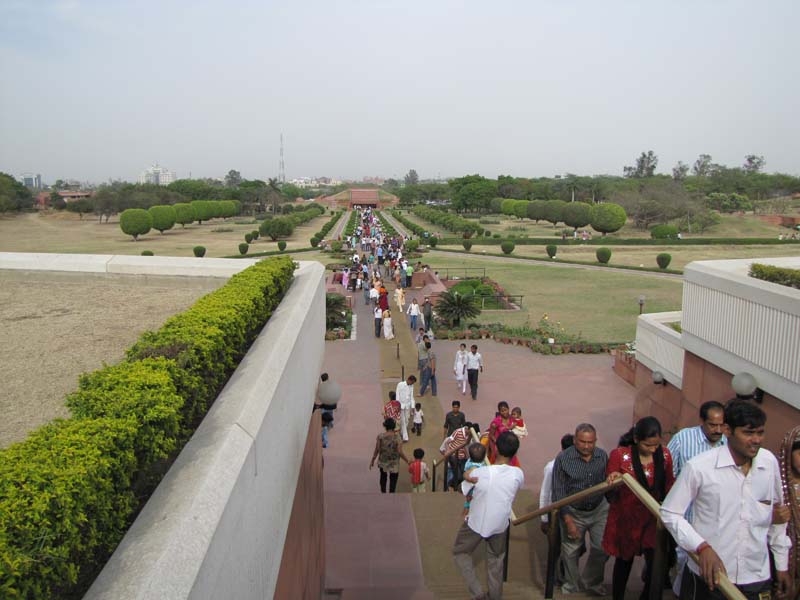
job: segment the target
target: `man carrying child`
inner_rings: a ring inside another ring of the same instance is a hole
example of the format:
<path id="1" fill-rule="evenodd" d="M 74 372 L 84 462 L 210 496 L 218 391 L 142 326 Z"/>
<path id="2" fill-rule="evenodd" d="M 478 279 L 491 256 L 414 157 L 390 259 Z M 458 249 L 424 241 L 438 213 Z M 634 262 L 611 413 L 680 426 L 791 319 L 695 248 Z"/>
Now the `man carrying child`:
<path id="1" fill-rule="evenodd" d="M 474 469 L 469 476 L 476 481 L 472 492 L 473 496 L 467 520 L 463 523 L 457 534 L 453 549 L 455 565 L 460 569 L 469 589 L 472 598 L 483 598 L 498 599 L 502 597 L 503 567 L 512 503 L 524 480 L 522 469 L 508 465 L 519 449 L 519 440 L 511 431 L 499 435 L 496 442 L 498 456 L 495 464 Z M 476 574 L 472 554 L 481 542 L 485 542 L 487 547 L 486 563 L 487 567 L 488 596 L 484 596 L 481 584 Z"/>

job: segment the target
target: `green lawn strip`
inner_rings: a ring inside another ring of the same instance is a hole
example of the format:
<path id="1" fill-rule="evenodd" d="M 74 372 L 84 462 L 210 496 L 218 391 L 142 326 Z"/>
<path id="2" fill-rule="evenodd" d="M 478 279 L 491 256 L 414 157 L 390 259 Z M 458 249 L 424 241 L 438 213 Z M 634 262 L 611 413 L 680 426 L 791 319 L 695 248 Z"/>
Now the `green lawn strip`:
<path id="1" fill-rule="evenodd" d="M 800 240 L 779 240 L 775 238 L 685 238 L 681 240 L 671 239 L 596 237 L 586 241 L 570 239 L 564 240 L 559 237 L 547 238 L 518 237 L 512 238 L 495 238 L 473 237 L 469 240 L 475 245 L 499 245 L 504 241 L 511 241 L 518 245 L 554 245 L 577 246 L 585 245 L 600 246 L 622 245 L 641 246 L 663 246 L 678 247 L 696 245 L 795 245 L 800 244 Z M 439 245 L 459 245 L 465 240 L 461 237 L 447 237 L 439 239 Z"/>
<path id="2" fill-rule="evenodd" d="M 486 275 L 498 283 L 510 294 L 523 296 L 521 311 L 484 311 L 475 321 L 482 323 L 499 323 L 510 327 L 535 326 L 545 312 L 551 319 L 562 323 L 567 332 L 597 343 L 634 339 L 639 310 L 638 297 L 645 295 L 645 312 L 661 312 L 681 310 L 682 281 L 672 278 L 660 278 L 615 272 L 611 269 L 599 270 L 583 270 L 542 266 L 530 263 L 501 263 L 462 253 L 434 256 L 430 267 L 440 271 L 446 268 L 484 267 Z"/>
<path id="3" fill-rule="evenodd" d="M 222 258 L 237 259 L 272 256 L 276 255 L 300 253 L 305 252 L 316 251 L 320 250 L 318 248 L 308 247 L 309 248 L 287 249 L 283 251 L 278 250 L 261 252 L 242 255 L 233 255 L 221 257 Z"/>
<path id="4" fill-rule="evenodd" d="M 597 267 L 605 269 L 614 269 L 629 270 L 656 273 L 664 273 L 682 275 L 683 270 L 667 269 L 662 269 L 624 265 L 618 265 L 604 264 L 597 262 L 570 260 L 565 260 L 556 258 L 532 257 L 510 254 L 482 252 L 479 256 L 487 256 L 544 262 L 552 264 L 573 264 L 577 265 Z M 474 254 L 463 250 L 438 248 L 432 251 L 439 252 L 447 252 L 451 253 L 472 255 Z"/>

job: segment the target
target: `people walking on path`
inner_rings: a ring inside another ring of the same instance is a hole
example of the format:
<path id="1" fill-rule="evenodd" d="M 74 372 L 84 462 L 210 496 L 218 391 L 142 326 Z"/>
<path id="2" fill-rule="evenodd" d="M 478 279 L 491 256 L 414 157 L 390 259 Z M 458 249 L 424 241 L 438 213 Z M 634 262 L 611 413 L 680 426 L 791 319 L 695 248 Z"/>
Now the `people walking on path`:
<path id="1" fill-rule="evenodd" d="M 696 456 L 727 443 L 723 434 L 724 422 L 724 407 L 721 403 L 714 401 L 709 401 L 702 404 L 699 411 L 700 425 L 681 429 L 671 439 L 668 445 L 668 449 L 672 457 L 674 477 L 678 478 L 684 465 Z M 680 589 L 683 571 L 688 561 L 688 555 L 678 546 L 676 550 L 676 574 L 672 588 L 676 596 L 680 597 Z M 686 515 L 686 520 L 691 520 L 691 506 Z"/>
<path id="2" fill-rule="evenodd" d="M 489 429 L 488 459 L 491 464 L 494 464 L 497 458 L 496 440 L 504 433 L 514 429 L 516 422 L 510 414 L 508 402 L 502 401 L 497 404 L 498 415 L 491 421 Z M 515 454 L 510 463 L 513 466 L 520 466 L 517 456 Z"/>
<path id="3" fill-rule="evenodd" d="M 466 392 L 467 376 L 466 363 L 467 365 L 467 357 L 468 353 L 466 349 L 466 344 L 461 343 L 458 350 L 455 355 L 454 370 L 457 386 L 464 396 Z"/>
<path id="4" fill-rule="evenodd" d="M 377 436 L 374 452 L 369 466 L 371 470 L 377 459 L 380 476 L 379 480 L 381 492 L 386 493 L 387 477 L 389 482 L 389 493 L 395 493 L 399 474 L 400 459 L 410 464 L 403 451 L 403 443 L 396 431 L 396 424 L 393 419 L 388 418 L 384 420 L 383 426 L 385 431 Z"/>
<path id="5" fill-rule="evenodd" d="M 404 442 L 408 442 L 408 437 L 407 428 L 411 410 L 414 405 L 413 385 L 418 381 L 414 375 L 409 375 L 406 380 L 399 383 L 396 388 L 396 396 L 397 400 L 400 404 L 401 409 L 400 424 L 401 435 Z"/>
<path id="6" fill-rule="evenodd" d="M 421 403 L 416 403 L 412 412 L 412 433 L 416 433 L 417 436 L 421 436 L 423 426 L 424 422 L 424 412 Z"/>
<path id="7" fill-rule="evenodd" d="M 382 411 L 382 419 L 392 418 L 398 425 L 401 414 L 401 406 L 399 402 L 396 398 L 396 392 L 391 390 L 388 394 L 388 400 L 384 403 Z"/>
<path id="8" fill-rule="evenodd" d="M 609 557 L 601 547 L 608 514 L 608 503 L 601 494 L 564 506 L 560 512 L 560 523 L 562 544 L 561 548 L 565 574 L 562 593 L 586 592 L 602 596 L 607 595 L 604 584 L 604 566 Z M 554 502 L 606 481 L 607 453 L 596 446 L 597 438 L 596 430 L 591 424 L 583 423 L 577 426 L 574 437 L 574 445 L 560 453 L 554 464 L 552 498 Z M 590 550 L 583 572 L 579 571 L 578 561 L 587 532 L 590 539 Z"/>
<path id="9" fill-rule="evenodd" d="M 463 427 L 454 430 L 452 434 L 445 439 L 440 449 L 443 454 L 442 460 L 447 463 L 446 488 L 452 488 L 455 492 L 463 479 L 464 466 L 468 457 L 467 448 L 472 440 L 472 428 L 476 426 L 472 423 L 466 422 Z"/>
<path id="10" fill-rule="evenodd" d="M 640 598 L 647 600 L 650 592 L 657 524 L 656 518 L 628 487 L 623 486 L 610 493 L 609 511 L 603 541 L 603 549 L 611 556 L 615 557 L 612 585 L 612 600 L 624 600 L 626 588 L 635 556 L 645 555 L 644 589 Z M 641 418 L 619 441 L 619 447 L 614 449 L 610 454 L 606 470 L 608 483 L 612 483 L 627 473 L 633 477 L 660 503 L 674 484 L 671 456 L 668 449 L 662 447 L 662 434 L 660 422 L 654 417 Z"/>
<path id="11" fill-rule="evenodd" d="M 486 559 L 488 598 L 498 599 L 502 598 L 503 566 L 513 500 L 524 482 L 523 470 L 509 465 L 519 447 L 519 441 L 512 433 L 508 432 L 498 438 L 498 464 L 475 469 L 471 474 L 477 481 L 474 486 L 468 519 L 462 525 L 457 534 L 453 549 L 454 560 L 466 582 L 472 598 L 485 598 L 482 587 L 475 570 L 472 553 L 482 542 L 486 543 Z"/>
<path id="12" fill-rule="evenodd" d="M 395 290 L 395 301 L 401 313 L 405 311 L 405 293 L 403 287 L 397 286 Z"/>
<path id="13" fill-rule="evenodd" d="M 473 344 L 470 349 L 470 351 L 467 355 L 466 368 L 468 381 L 470 386 L 472 400 L 477 400 L 478 384 L 478 375 L 483 372 L 484 366 L 482 356 L 481 354 L 477 352 L 478 348 L 477 345 Z"/>
<path id="14" fill-rule="evenodd" d="M 422 448 L 418 448 L 413 451 L 414 461 L 410 464 L 408 469 L 411 477 L 412 492 L 417 493 L 425 493 L 427 484 L 430 479 L 430 473 L 427 464 L 423 461 L 425 453 Z"/>
<path id="15" fill-rule="evenodd" d="M 773 507 L 784 503 L 779 464 L 775 456 L 761 447 L 765 431 L 766 415 L 758 405 L 748 400 L 732 400 L 725 407 L 724 418 L 727 443 L 699 455 L 687 463 L 661 506 L 660 514 L 666 528 L 686 552 L 695 552 L 699 558 L 699 565 L 691 561 L 682 573 L 681 599 L 711 600 L 722 597 L 717 587 L 720 573 L 725 573 L 730 581 L 750 600 L 769 596 L 773 589 L 770 560 L 770 554 L 774 562 L 776 597 L 785 599 L 792 588 L 788 568 L 790 544 L 785 524 L 773 524 Z M 692 507 L 691 522 L 685 518 L 688 507 Z"/>
<path id="16" fill-rule="evenodd" d="M 373 308 L 374 322 L 374 330 L 376 339 L 381 337 L 381 328 L 382 324 L 383 312 L 381 308 L 377 305 Z"/>
<path id="17" fill-rule="evenodd" d="M 410 329 L 414 331 L 417 327 L 417 322 L 420 314 L 420 308 L 417 299 L 413 298 L 411 303 L 406 311 L 410 318 Z"/>
<path id="18" fill-rule="evenodd" d="M 431 341 L 425 341 L 426 357 L 422 363 L 421 372 L 421 380 L 420 397 L 424 396 L 430 383 L 432 397 L 437 397 L 436 363 L 436 355 L 432 348 Z"/>
<path id="19" fill-rule="evenodd" d="M 542 484 L 540 489 L 539 504 L 540 509 L 552 503 L 552 481 L 553 467 L 555 462 L 555 458 L 549 461 L 544 467 Z M 573 440 L 574 436 L 571 432 L 563 435 L 560 441 L 561 450 L 562 452 L 573 445 Z M 549 514 L 545 514 L 541 516 L 541 528 L 543 533 L 547 535 L 550 525 L 549 520 Z"/>
<path id="20" fill-rule="evenodd" d="M 443 438 L 447 438 L 449 436 L 457 429 L 464 426 L 466 423 L 466 415 L 460 410 L 461 406 L 460 401 L 456 400 L 451 403 L 451 411 L 446 414 L 443 429 Z"/>
<path id="21" fill-rule="evenodd" d="M 391 311 L 387 309 L 382 312 L 383 326 L 383 334 L 385 339 L 390 340 L 395 338 L 394 332 Z"/>
<path id="22" fill-rule="evenodd" d="M 773 518 L 774 524 L 783 521 L 788 522 L 787 530 L 792 546 L 789 563 L 789 572 L 795 592 L 795 600 L 800 596 L 800 456 L 800 425 L 787 432 L 782 443 L 779 457 L 784 494 L 784 500 L 786 504 L 778 509 L 778 519 Z"/>
<path id="23" fill-rule="evenodd" d="M 429 297 L 425 297 L 421 309 L 425 330 L 433 330 L 433 306 L 431 302 Z"/>

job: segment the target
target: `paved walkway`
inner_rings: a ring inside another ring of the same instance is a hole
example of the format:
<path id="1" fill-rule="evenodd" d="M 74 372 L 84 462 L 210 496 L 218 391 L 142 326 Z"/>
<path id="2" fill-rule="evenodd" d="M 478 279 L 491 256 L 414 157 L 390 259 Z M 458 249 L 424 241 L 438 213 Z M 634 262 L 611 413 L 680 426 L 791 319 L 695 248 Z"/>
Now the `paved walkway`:
<path id="1" fill-rule="evenodd" d="M 378 469 L 368 469 L 377 434 L 381 432 L 381 407 L 388 393 L 400 381 L 402 373 L 416 373 L 416 349 L 405 316 L 393 311 L 396 340 L 375 339 L 371 308 L 356 293 L 354 311 L 358 318 L 356 341 L 326 342 L 325 370 L 342 385 L 343 393 L 325 457 L 326 526 L 327 534 L 327 584 L 329 588 L 376 590 L 378 585 L 405 587 L 409 596 L 426 584 L 439 597 L 449 597 L 444 591 L 462 588 L 448 551 L 462 502 L 453 494 L 437 494 L 437 499 L 402 493 L 410 491 L 409 474 L 402 467 L 397 494 L 378 494 Z M 438 457 L 444 414 L 454 399 L 460 399 L 466 416 L 486 429 L 500 399 L 522 408 L 530 435 L 521 443 L 520 458 L 527 481 L 514 509 L 519 515 L 536 507 L 544 464 L 558 452 L 560 437 L 585 420 L 598 427 L 600 446 L 610 450 L 632 421 L 635 390 L 613 374 L 610 355 L 545 356 L 532 353 L 528 348 L 481 340 L 476 341 L 485 361 L 485 372 L 480 376 L 478 400 L 473 401 L 457 389 L 451 367 L 459 341 L 435 340 L 433 345 L 438 357 L 438 398 L 421 398 L 426 419 L 422 437 L 413 436 L 405 449 L 409 457 L 416 446 L 425 449 L 427 463 Z M 513 530 L 511 578 L 516 584 L 541 587 L 544 540 L 535 523 Z"/>

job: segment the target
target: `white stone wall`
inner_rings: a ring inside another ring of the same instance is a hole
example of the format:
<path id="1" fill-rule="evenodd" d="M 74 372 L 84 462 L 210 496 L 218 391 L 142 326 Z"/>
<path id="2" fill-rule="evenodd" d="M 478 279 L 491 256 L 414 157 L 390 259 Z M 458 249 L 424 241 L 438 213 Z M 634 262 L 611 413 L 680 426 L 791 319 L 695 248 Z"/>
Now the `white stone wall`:
<path id="1" fill-rule="evenodd" d="M 684 350 L 681 341 L 681 334 L 666 324 L 681 321 L 682 316 L 680 311 L 672 312 L 643 314 L 638 317 L 636 335 L 636 359 L 652 371 L 660 371 L 664 376 L 666 380 L 678 389 L 682 389 Z"/>

